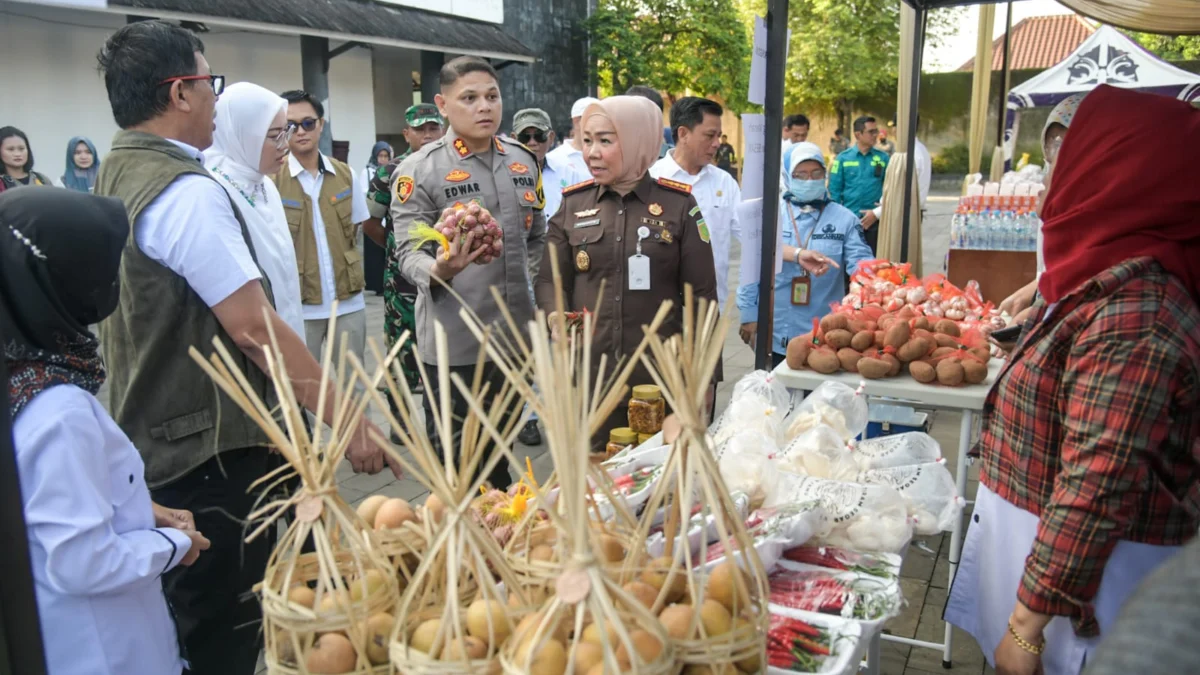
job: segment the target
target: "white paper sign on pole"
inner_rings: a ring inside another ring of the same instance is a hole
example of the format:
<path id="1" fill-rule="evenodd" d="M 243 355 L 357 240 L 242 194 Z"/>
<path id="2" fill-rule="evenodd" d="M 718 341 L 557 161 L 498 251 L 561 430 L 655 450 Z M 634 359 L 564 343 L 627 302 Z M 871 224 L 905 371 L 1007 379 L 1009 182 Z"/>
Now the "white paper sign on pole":
<path id="1" fill-rule="evenodd" d="M 743 200 L 760 199 L 763 193 L 763 178 L 765 158 L 765 116 L 761 114 L 748 114 L 742 114 L 742 122 L 744 143 L 742 163 L 742 179 L 741 186 Z"/>
<path id="2" fill-rule="evenodd" d="M 741 232 L 741 258 L 739 272 L 739 286 L 755 283 L 759 283 L 761 259 L 763 247 L 762 240 L 763 210 L 762 198 L 744 201 L 736 209 Z M 782 272 L 782 239 L 779 229 L 776 227 L 776 237 L 775 274 Z"/>
<path id="3" fill-rule="evenodd" d="M 752 59 L 749 82 L 748 101 L 753 104 L 764 105 L 766 82 L 767 29 L 764 17 L 755 16 Z"/>

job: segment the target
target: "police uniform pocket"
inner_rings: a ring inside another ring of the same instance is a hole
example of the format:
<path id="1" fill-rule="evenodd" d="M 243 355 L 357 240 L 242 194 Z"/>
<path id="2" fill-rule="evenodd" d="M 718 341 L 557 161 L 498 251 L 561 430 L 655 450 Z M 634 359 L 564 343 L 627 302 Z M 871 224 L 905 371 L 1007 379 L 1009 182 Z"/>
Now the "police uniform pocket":
<path id="1" fill-rule="evenodd" d="M 566 232 L 568 243 L 574 248 L 578 248 L 585 245 L 591 246 L 597 243 L 603 238 L 605 229 L 602 223 L 596 226 L 580 227 L 571 228 Z"/>

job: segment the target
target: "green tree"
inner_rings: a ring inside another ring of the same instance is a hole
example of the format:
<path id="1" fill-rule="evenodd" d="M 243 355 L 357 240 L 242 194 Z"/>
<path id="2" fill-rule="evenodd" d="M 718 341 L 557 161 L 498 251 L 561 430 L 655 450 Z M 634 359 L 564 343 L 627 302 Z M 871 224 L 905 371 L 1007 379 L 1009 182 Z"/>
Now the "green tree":
<path id="1" fill-rule="evenodd" d="M 1200 59 L 1200 35 L 1186 35 L 1176 36 L 1145 33 L 1131 33 L 1132 37 L 1144 47 L 1162 59 L 1174 61 Z"/>
<path id="2" fill-rule="evenodd" d="M 630 86 L 638 84 L 677 94 L 687 91 L 697 95 L 720 97 L 734 111 L 745 109 L 750 53 L 750 39 L 733 0 L 600 0 L 597 10 L 584 24 L 590 41 L 592 58 L 597 65 L 600 88 L 606 94 L 622 93 Z"/>

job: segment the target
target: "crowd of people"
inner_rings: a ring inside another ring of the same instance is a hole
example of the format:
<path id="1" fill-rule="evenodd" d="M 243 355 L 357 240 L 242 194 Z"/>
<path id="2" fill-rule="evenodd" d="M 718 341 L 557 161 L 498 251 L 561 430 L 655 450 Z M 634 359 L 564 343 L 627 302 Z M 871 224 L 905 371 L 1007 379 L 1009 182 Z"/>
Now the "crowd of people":
<path id="1" fill-rule="evenodd" d="M 677 307 L 659 331 L 677 333 L 684 288 L 712 302 L 725 301 L 741 196 L 719 102 L 682 96 L 668 108 L 651 88 L 574 102 L 569 133 L 559 133 L 544 109 L 520 108 L 506 134 L 499 73 L 484 59 L 460 56 L 441 67 L 436 100 L 406 110 L 405 154 L 381 142 L 359 172 L 319 150 L 326 117 L 321 101 L 301 89 L 279 93 L 215 76 L 194 33 L 166 22 L 140 20 L 113 33 L 98 58 L 118 132 L 102 165 L 89 139 L 71 138 L 61 190 L 35 170 L 27 138 L 11 126 L 0 130 L 2 247 L 0 298 L 13 432 L 50 673 L 252 674 L 261 644 L 253 585 L 262 579 L 273 537 L 243 543 L 244 521 L 257 498 L 250 486 L 282 464 L 255 423 L 213 387 L 187 353 L 220 340 L 267 406 L 276 400 L 264 348 L 273 343 L 285 359 L 291 387 L 316 424 L 333 419 L 332 398 L 321 408 L 323 356 L 343 346 L 362 357 L 367 335 L 362 235 L 381 249 L 386 341 L 391 348 L 407 331 L 402 374 L 417 389 L 418 360 L 433 366 L 435 325 L 451 336 L 445 366 L 470 380 L 480 351 L 458 314 L 463 305 L 497 330 L 524 329 L 540 309 L 557 331 L 562 311 L 594 314 L 593 371 L 630 353 L 665 299 Z M 1196 533 L 1200 396 L 1196 169 L 1158 133 L 1167 127 L 1200 139 L 1200 112 L 1168 99 L 1103 87 L 1054 116 L 1045 136 L 1054 179 L 1042 209 L 1045 270 L 1024 303 L 1025 334 L 990 392 L 982 426 L 980 489 L 946 617 L 974 634 L 1001 674 L 1079 673 L 1133 588 Z M 863 116 L 853 122 L 854 144 L 836 134 L 827 153 L 808 139 L 809 120 L 798 114 L 785 119 L 779 222 L 785 263 L 770 289 L 753 282 L 735 288 L 743 340 L 771 329 L 774 359 L 844 292 L 845 276 L 871 257 L 889 152 L 880 148 L 877 120 Z M 502 247 L 474 247 L 474 232 L 430 242 L 416 225 L 474 203 L 490 212 L 503 232 Z M 365 416 L 345 456 L 355 472 L 401 471 L 373 439 L 383 436 Z M 592 439 L 597 452 L 627 416 L 620 407 Z M 758 302 L 773 297 L 775 326 L 756 326 Z M 487 481 L 504 490 L 512 476 L 502 461 Z M 1154 197 L 1133 209 L 1120 185 Z M 457 390 L 445 392 L 460 419 L 468 405 Z M 521 440 L 540 443 L 536 419 L 527 421 Z M 499 369 L 484 363 L 482 377 L 498 390 Z M 428 423 L 437 381 L 423 395 Z M 929 189 L 917 146 L 922 202 Z M 106 408 L 95 397 L 105 380 L 111 397 Z M 630 384 L 651 382 L 640 365 Z"/>

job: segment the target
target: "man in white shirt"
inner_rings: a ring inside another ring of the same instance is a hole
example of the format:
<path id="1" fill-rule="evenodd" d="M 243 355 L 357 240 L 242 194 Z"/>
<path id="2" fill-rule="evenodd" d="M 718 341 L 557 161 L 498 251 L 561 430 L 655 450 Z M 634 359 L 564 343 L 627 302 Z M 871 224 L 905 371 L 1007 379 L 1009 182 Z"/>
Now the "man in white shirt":
<path id="1" fill-rule="evenodd" d="M 366 329 L 366 306 L 362 291 L 365 286 L 362 256 L 359 250 L 359 226 L 370 217 L 365 198 L 367 187 L 349 166 L 319 152 L 318 143 L 325 125 L 323 104 L 306 91 L 294 90 L 281 94 L 288 102 L 287 120 L 292 133 L 288 165 L 273 177 L 281 195 L 289 223 L 300 226 L 291 228 L 300 269 L 303 310 L 308 348 L 318 360 L 322 359 L 333 302 L 337 300 L 337 331 L 346 337 L 349 349 L 361 359 L 365 351 Z M 335 342 L 333 354 L 337 355 L 340 345 Z"/>
<path id="2" fill-rule="evenodd" d="M 919 211 L 924 212 L 931 182 L 931 157 L 925 145 L 917 138 L 915 146 L 915 171 L 918 185 L 919 205 Z M 865 229 L 875 225 L 881 217 L 882 211 L 882 200 L 881 204 L 865 215 L 861 221 Z M 887 200 L 886 192 L 881 199 Z"/>
<path id="3" fill-rule="evenodd" d="M 597 103 L 598 99 L 590 97 L 578 99 L 573 105 L 571 110 L 572 122 L 572 136 L 559 146 L 547 154 L 547 161 L 555 166 L 568 167 L 575 175 L 580 177 L 576 182 L 587 179 L 591 175 L 582 151 L 583 135 L 580 126 L 582 116 L 587 107 L 593 103 Z M 560 190 L 575 182 L 563 182 L 570 176 L 561 176 Z M 543 185 L 547 183 L 544 178 Z"/>
<path id="4" fill-rule="evenodd" d="M 110 409 L 115 420 L 143 457 L 146 483 L 156 503 L 193 512 L 196 526 L 212 541 L 212 549 L 192 567 L 164 575 L 165 591 L 175 611 L 179 636 L 194 675 L 252 675 L 259 652 L 259 605 L 249 591 L 263 578 L 271 547 L 270 535 L 245 544 L 243 524 L 259 496 L 249 488 L 281 463 L 268 449 L 267 436 L 227 397 L 217 392 L 187 353 L 192 345 L 206 355 L 213 352 L 212 339 L 219 339 L 266 402 L 275 401 L 264 346 L 276 340 L 298 401 L 326 421 L 335 418 L 332 403 L 319 408 L 321 369 L 300 338 L 273 310 L 269 281 L 258 267 L 244 221 L 226 192 L 204 167 L 202 150 L 212 145 L 214 109 L 225 78 L 213 74 L 203 55 L 203 44 L 188 30 L 160 21 L 143 21 L 124 26 L 108 39 L 99 57 L 115 121 L 121 129 L 97 178 L 96 193 L 122 199 L 134 229 L 123 251 L 118 309 L 101 324 L 101 341 L 110 378 Z M 356 471 L 379 472 L 384 464 L 383 451 L 367 438 L 374 426 L 364 419 L 346 453 Z"/>
<path id="5" fill-rule="evenodd" d="M 663 178 L 690 185 L 710 232 L 719 300 L 723 308 L 729 289 L 728 271 L 731 240 L 740 233 L 735 209 L 741 201 L 740 189 L 735 179 L 728 173 L 719 169 L 713 162 L 717 150 L 720 146 L 722 107 L 712 100 L 696 97 L 683 97 L 673 104 L 670 113 L 670 121 L 676 146 L 650 168 L 653 178 Z"/>

